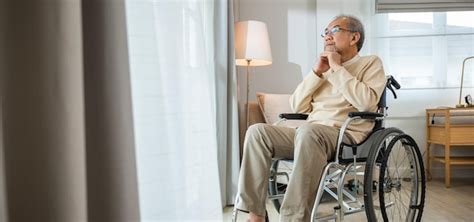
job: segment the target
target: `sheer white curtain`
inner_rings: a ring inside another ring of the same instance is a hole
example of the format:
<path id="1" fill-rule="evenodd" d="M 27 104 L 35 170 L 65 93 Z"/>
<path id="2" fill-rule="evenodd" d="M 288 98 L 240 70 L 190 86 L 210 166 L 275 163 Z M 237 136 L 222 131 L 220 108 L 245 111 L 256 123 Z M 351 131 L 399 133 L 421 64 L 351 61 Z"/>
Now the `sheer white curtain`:
<path id="1" fill-rule="evenodd" d="M 232 174 L 228 172 L 228 163 L 232 158 L 232 151 L 226 150 L 232 146 L 233 136 L 232 131 L 227 132 L 232 126 L 232 115 L 223 114 L 232 109 L 232 93 L 228 96 L 228 89 L 234 84 L 229 76 L 227 42 L 227 12 L 219 9 L 227 10 L 227 1 L 195 0 L 127 0 L 127 16 L 135 128 L 141 216 L 142 221 L 222 220 L 222 201 L 227 202 L 225 198 L 221 199 L 221 191 L 226 191 L 227 184 L 232 184 Z"/>

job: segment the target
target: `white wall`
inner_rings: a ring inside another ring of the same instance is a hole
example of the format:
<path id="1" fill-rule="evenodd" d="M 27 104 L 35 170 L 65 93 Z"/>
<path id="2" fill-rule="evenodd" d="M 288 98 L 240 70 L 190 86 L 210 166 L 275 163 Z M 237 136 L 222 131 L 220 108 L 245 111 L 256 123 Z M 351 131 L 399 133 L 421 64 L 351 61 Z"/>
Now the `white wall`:
<path id="1" fill-rule="evenodd" d="M 359 17 L 365 25 L 366 33 L 366 41 L 360 55 L 371 54 L 373 46 L 371 37 L 373 22 L 370 16 L 373 12 L 373 2 L 364 0 L 239 0 L 237 3 L 236 19 L 240 21 L 247 20 L 259 20 L 265 22 L 268 27 L 273 57 L 273 64 L 269 66 L 252 68 L 250 84 L 250 100 L 255 100 L 255 92 L 261 91 L 271 93 L 291 93 L 296 86 L 309 71 L 317 56 L 323 50 L 323 41 L 320 37 L 320 33 L 337 13 L 352 14 Z M 400 128 L 414 137 L 423 153 L 426 147 L 425 108 L 434 108 L 440 106 L 455 106 L 459 93 L 458 87 L 453 89 L 406 89 L 398 91 L 399 98 L 395 101 L 390 94 L 388 100 L 390 107 L 388 111 L 389 115 L 386 125 Z M 473 177 L 472 166 L 457 166 L 452 168 L 452 177 Z M 245 101 L 245 69 L 239 67 L 240 95 Z M 432 173 L 434 177 L 443 176 L 444 168 L 439 164 L 434 164 Z M 471 153 L 468 149 L 459 149 L 453 148 L 452 155 L 465 155 Z M 474 91 L 471 87 L 463 92 L 474 95 Z M 438 147 L 437 152 L 443 149 Z"/>

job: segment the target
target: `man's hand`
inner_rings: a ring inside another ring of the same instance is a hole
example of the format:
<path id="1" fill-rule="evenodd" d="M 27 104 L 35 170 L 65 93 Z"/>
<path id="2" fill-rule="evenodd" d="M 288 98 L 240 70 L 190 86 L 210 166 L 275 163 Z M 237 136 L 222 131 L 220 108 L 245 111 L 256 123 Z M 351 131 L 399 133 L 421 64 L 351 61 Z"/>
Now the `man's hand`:
<path id="1" fill-rule="evenodd" d="M 324 52 L 320 54 L 319 60 L 318 61 L 313 67 L 313 72 L 320 77 L 322 77 L 322 74 L 331 68 L 335 71 L 336 71 L 342 67 L 341 56 L 337 51 L 336 53 L 336 47 L 333 41 L 326 41 L 325 43 Z"/>
<path id="2" fill-rule="evenodd" d="M 320 54 L 320 58 L 324 58 L 328 61 L 329 67 L 333 69 L 335 71 L 336 71 L 343 67 L 342 66 L 341 55 L 338 53 L 334 51 L 324 51 L 324 52 Z"/>
<path id="3" fill-rule="evenodd" d="M 325 57 L 320 56 L 318 61 L 313 67 L 313 71 L 317 76 L 322 77 L 322 73 L 326 72 L 330 67 L 328 61 L 329 60 Z"/>

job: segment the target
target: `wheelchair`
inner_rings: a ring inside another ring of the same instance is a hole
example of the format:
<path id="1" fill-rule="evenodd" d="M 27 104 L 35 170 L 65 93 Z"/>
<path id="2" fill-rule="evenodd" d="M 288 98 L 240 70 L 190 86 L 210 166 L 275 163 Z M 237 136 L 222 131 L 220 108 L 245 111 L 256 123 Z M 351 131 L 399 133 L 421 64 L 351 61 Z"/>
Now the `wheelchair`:
<path id="1" fill-rule="evenodd" d="M 399 129 L 391 127 L 385 129 L 384 122 L 387 110 L 386 99 L 387 88 L 393 93 L 395 100 L 397 96 L 394 89 L 399 89 L 401 85 L 391 76 L 387 76 L 387 81 L 376 112 L 351 112 L 341 127 L 338 136 L 336 154 L 334 158 L 328 162 L 323 171 L 312 210 L 311 221 L 326 221 L 330 220 L 343 221 L 345 216 L 365 211 L 367 221 L 421 221 L 424 206 L 425 194 L 425 175 L 422 155 L 414 139 Z M 292 172 L 279 171 L 279 165 L 286 162 L 291 164 L 292 160 L 274 158 L 271 165 L 268 190 L 268 197 L 278 212 L 285 193 L 287 183 Z M 343 135 L 350 122 L 357 119 L 363 119 L 375 121 L 373 130 L 364 141 L 358 144 L 347 144 L 343 142 Z M 319 215 L 318 208 L 325 201 L 321 199 L 332 199 L 326 205 L 335 204 L 329 215 Z M 305 114 L 290 114 L 280 114 L 281 121 L 299 119 L 304 121 L 309 116 Z M 237 211 L 234 207 L 233 221 L 237 220 Z"/>

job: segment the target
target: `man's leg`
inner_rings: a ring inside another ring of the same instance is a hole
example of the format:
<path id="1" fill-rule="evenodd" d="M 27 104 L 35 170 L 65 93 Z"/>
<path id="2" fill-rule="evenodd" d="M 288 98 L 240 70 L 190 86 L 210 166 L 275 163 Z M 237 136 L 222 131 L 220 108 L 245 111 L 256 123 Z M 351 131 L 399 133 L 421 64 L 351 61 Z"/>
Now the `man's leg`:
<path id="1" fill-rule="evenodd" d="M 295 129 L 286 127 L 278 127 L 266 124 L 256 124 L 249 127 L 247 131 L 244 143 L 244 149 L 242 163 L 239 177 L 238 196 L 237 209 L 251 212 L 259 216 L 265 216 L 265 201 L 267 196 L 268 182 L 272 157 L 278 157 L 293 158 L 293 152 Z"/>
<path id="2" fill-rule="evenodd" d="M 327 163 L 328 159 L 332 158 L 335 154 L 335 150 L 339 129 L 332 127 L 316 124 L 306 124 L 299 127 L 296 132 L 295 139 L 295 147 L 293 171 L 290 179 L 280 211 L 280 221 L 302 221 L 306 222 L 310 221 L 312 207 L 323 169 Z"/>

